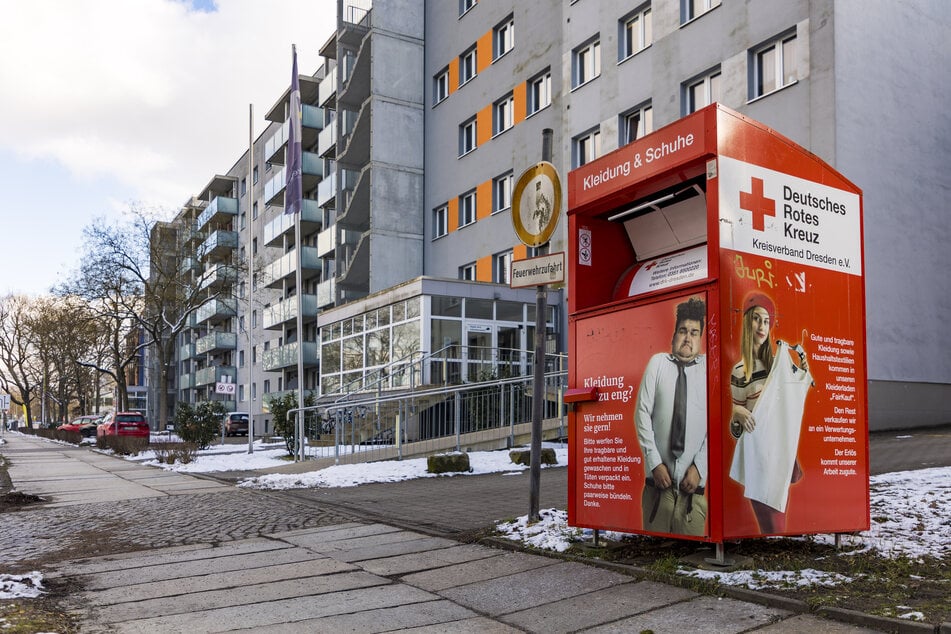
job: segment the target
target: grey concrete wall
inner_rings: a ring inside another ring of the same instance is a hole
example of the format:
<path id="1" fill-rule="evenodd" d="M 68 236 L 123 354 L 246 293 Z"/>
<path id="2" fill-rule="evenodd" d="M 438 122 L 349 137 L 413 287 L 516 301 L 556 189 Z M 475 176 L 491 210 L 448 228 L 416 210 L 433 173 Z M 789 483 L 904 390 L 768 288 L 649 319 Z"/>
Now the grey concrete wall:
<path id="1" fill-rule="evenodd" d="M 943 352 L 946 316 L 951 314 L 951 298 L 946 272 L 951 269 L 951 224 L 949 220 L 951 115 L 948 105 L 951 95 L 948 82 L 951 53 L 947 38 L 951 28 L 951 5 L 941 0 L 922 0 L 875 4 L 874 10 L 860 0 L 837 0 L 835 13 L 836 117 L 836 167 L 864 190 L 864 218 L 869 374 L 870 380 L 951 384 L 951 357 Z M 945 422 L 951 421 L 951 401 L 944 399 Z"/>

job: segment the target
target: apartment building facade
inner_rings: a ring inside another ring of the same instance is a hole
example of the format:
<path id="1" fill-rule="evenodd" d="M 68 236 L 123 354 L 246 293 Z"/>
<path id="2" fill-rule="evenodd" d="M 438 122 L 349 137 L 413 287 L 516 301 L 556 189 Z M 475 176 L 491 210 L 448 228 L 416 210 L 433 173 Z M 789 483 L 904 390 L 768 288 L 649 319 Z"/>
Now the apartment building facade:
<path id="1" fill-rule="evenodd" d="M 521 245 L 511 227 L 512 194 L 518 176 L 542 158 L 542 131 L 554 130 L 553 163 L 562 174 L 715 101 L 756 119 L 812 151 L 864 189 L 870 407 L 872 429 L 936 423 L 951 418 L 951 360 L 931 352 L 950 303 L 938 275 L 948 266 L 946 206 L 949 116 L 942 106 L 949 94 L 940 75 L 950 54 L 943 42 L 951 24 L 951 10 L 938 1 L 870 7 L 857 0 L 654 0 L 649 2 L 570 0 L 529 3 L 465 0 L 449 2 L 337 0 L 338 30 L 320 49 L 324 65 L 312 76 L 300 76 L 304 113 L 304 198 L 300 249 L 295 245 L 293 221 L 282 213 L 287 92 L 268 110 L 269 127 L 255 140 L 253 168 L 243 156 L 224 176 L 215 176 L 181 217 L 200 226 L 191 245 L 206 271 L 227 254 L 212 236 L 232 230 L 241 236 L 230 250 L 234 262 L 261 262 L 251 304 L 246 282 L 233 277 L 234 303 L 201 310 L 191 341 L 182 341 L 182 359 L 196 343 L 195 356 L 179 363 L 179 398 L 208 399 L 208 379 L 231 375 L 239 386 L 232 406 L 255 414 L 255 432 L 263 434 L 268 416 L 264 396 L 298 388 L 297 346 L 304 346 L 304 389 L 325 394 L 350 389 L 393 388 L 434 379 L 394 371 L 399 361 L 434 353 L 452 361 L 453 381 L 496 370 L 500 350 L 523 351 L 533 346 L 535 289 L 510 288 L 511 261 L 567 248 L 567 222 L 560 223 L 549 245 L 536 251 Z M 564 290 L 550 290 L 546 326 L 550 351 L 563 350 L 566 315 Z M 302 266 L 302 333 L 298 333 L 295 270 Z"/>

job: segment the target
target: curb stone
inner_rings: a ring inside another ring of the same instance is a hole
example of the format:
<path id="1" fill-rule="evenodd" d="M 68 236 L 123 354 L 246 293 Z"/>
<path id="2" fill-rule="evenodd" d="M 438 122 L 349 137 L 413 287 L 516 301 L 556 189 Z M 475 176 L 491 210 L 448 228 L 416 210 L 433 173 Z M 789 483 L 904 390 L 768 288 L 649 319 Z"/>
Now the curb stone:
<path id="1" fill-rule="evenodd" d="M 900 634 L 933 634 L 939 629 L 934 623 L 924 623 L 866 614 L 858 611 L 843 608 L 827 607 L 819 607 L 816 612 L 820 615 L 836 620 L 877 629 L 888 632 L 896 632 Z"/>
<path id="2" fill-rule="evenodd" d="M 491 547 L 512 551 L 525 552 L 563 560 L 578 562 L 613 571 L 640 579 L 649 579 L 711 595 L 722 596 L 801 614 L 814 614 L 833 621 L 862 626 L 885 632 L 895 632 L 899 634 L 951 634 L 951 621 L 938 625 L 872 615 L 849 609 L 830 607 L 819 607 L 814 610 L 804 601 L 744 588 L 704 583 L 700 580 L 674 575 L 668 575 L 630 565 L 525 547 L 512 540 L 496 537 L 485 537 L 478 542 Z"/>

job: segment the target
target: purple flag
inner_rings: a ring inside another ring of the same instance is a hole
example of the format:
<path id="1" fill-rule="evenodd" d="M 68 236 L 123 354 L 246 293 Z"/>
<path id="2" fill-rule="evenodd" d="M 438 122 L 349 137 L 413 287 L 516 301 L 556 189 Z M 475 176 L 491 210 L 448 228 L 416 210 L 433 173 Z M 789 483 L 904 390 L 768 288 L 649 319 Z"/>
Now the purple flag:
<path id="1" fill-rule="evenodd" d="M 286 172 L 285 213 L 290 214 L 299 213 L 302 203 L 302 159 L 301 130 L 302 112 L 298 74 L 296 47 L 292 46 L 293 67 L 288 120 L 289 124 L 288 129 Z"/>

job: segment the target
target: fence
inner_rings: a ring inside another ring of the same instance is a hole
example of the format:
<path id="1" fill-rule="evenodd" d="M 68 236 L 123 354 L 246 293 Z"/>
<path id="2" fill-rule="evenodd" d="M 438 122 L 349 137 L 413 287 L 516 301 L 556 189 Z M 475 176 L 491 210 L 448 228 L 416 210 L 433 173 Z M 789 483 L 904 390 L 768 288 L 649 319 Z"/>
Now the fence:
<path id="1" fill-rule="evenodd" d="M 425 455 L 439 452 L 512 447 L 529 441 L 532 413 L 533 376 L 523 374 L 455 385 L 439 385 L 394 392 L 374 391 L 364 382 L 364 391 L 323 398 L 321 404 L 303 408 L 306 439 L 305 458 L 332 460 L 336 464 L 342 462 L 360 462 Z M 562 355 L 546 355 L 546 367 L 543 412 L 543 437 L 562 438 L 567 434 L 563 397 L 567 376 Z M 443 368 L 459 360 L 449 361 L 448 351 L 443 350 L 444 356 L 435 358 L 431 354 L 419 359 L 413 365 L 435 364 Z M 515 365 L 495 365 L 491 375 L 513 373 Z M 519 367 L 530 367 L 531 353 L 519 352 Z M 494 358 L 506 358 L 510 353 L 496 350 Z"/>

